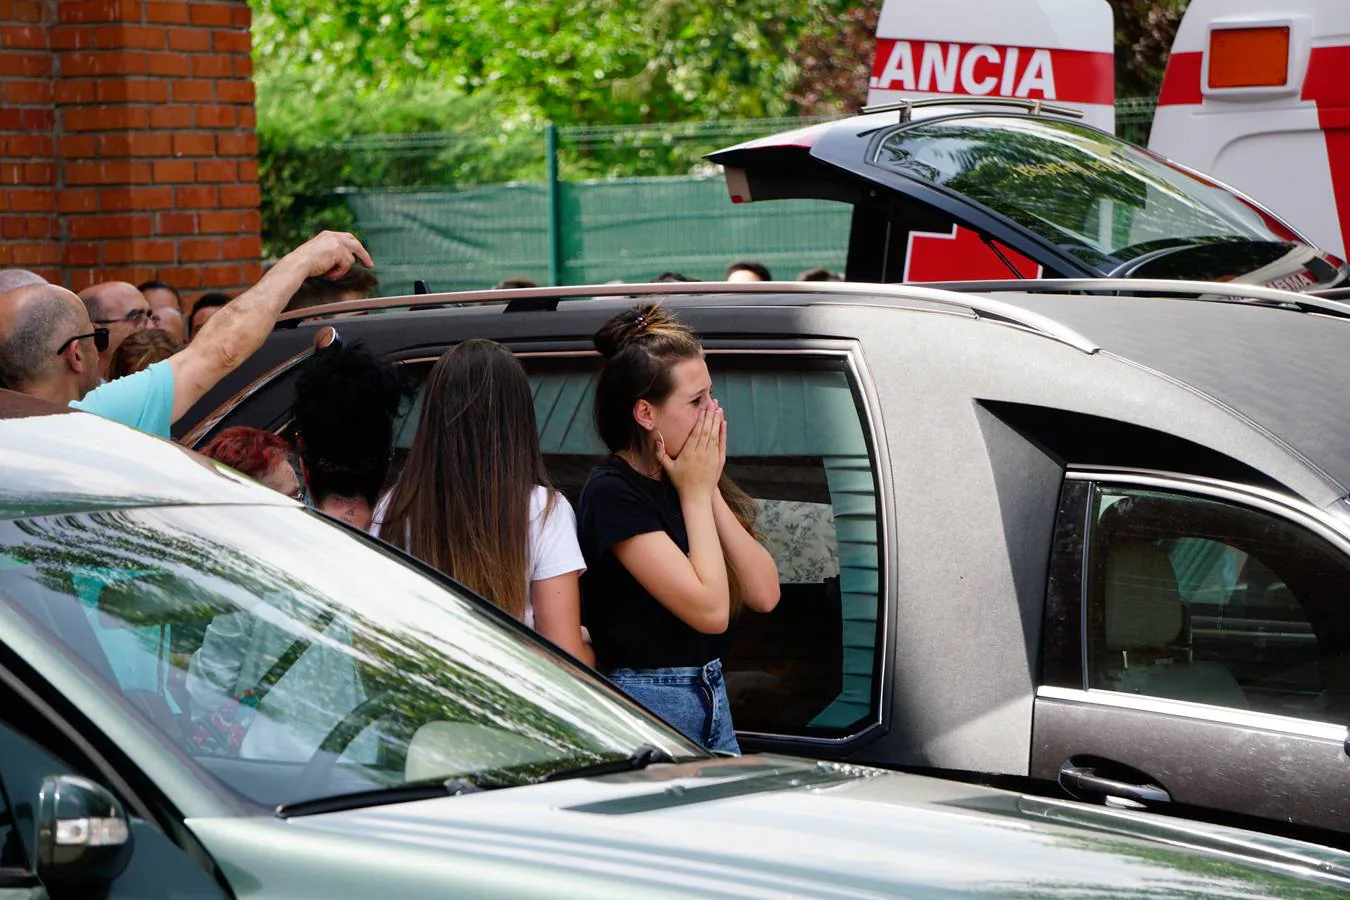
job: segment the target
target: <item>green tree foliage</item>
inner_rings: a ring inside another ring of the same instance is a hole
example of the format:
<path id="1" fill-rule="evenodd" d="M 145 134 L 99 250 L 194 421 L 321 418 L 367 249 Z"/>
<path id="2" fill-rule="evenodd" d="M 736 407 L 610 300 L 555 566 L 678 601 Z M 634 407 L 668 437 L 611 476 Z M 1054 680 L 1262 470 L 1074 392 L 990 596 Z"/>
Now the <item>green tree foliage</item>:
<path id="1" fill-rule="evenodd" d="M 1117 93 L 1120 97 L 1157 97 L 1172 43 L 1189 0 L 1111 0 L 1115 12 Z"/>
<path id="2" fill-rule="evenodd" d="M 322 227 L 352 228 L 352 214 L 337 192 L 340 187 L 462 185 L 541 178 L 544 165 L 542 125 L 595 126 L 855 112 L 865 100 L 881 0 L 656 0 L 649 4 L 594 0 L 253 0 L 265 252 L 278 255 Z M 1112 0 L 1116 12 L 1120 91 L 1123 96 L 1154 95 L 1185 0 Z M 648 139 L 638 148 L 596 132 L 563 151 L 566 177 L 663 174 L 688 171 L 697 154 L 675 140 Z M 435 135 L 424 140 L 390 135 Z"/>
<path id="3" fill-rule="evenodd" d="M 311 70 L 318 84 L 341 81 L 368 92 L 383 92 L 425 80 L 473 95 L 488 91 L 501 102 L 522 102 L 537 115 L 563 124 L 624 123 L 780 115 L 793 111 L 787 94 L 796 77 L 794 54 L 797 38 L 818 7 L 830 5 L 831 0 L 662 0 L 645 4 L 598 0 L 336 0 L 253 0 L 255 47 L 263 71 Z"/>

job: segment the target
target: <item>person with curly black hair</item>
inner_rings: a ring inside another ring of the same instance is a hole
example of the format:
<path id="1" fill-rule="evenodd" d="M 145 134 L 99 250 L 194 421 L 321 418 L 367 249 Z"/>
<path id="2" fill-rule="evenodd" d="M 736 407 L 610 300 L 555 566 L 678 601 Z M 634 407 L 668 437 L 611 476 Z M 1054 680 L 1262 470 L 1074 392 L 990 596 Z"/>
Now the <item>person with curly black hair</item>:
<path id="1" fill-rule="evenodd" d="M 395 423 L 411 393 L 397 366 L 367 349 L 359 342 L 346 345 L 339 342 L 314 354 L 297 381 L 292 411 L 295 432 L 295 445 L 309 505 L 367 531 L 392 461 Z"/>

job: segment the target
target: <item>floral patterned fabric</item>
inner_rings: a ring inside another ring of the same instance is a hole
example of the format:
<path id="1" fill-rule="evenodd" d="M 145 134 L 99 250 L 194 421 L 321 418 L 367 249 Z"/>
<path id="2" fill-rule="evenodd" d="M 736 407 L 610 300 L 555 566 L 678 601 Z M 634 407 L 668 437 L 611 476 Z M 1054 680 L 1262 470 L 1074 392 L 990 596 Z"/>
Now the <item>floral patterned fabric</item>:
<path id="1" fill-rule="evenodd" d="M 787 584 L 806 584 L 821 583 L 839 574 L 838 553 L 833 511 L 829 504 L 784 500 L 756 500 L 759 512 L 756 528 L 777 563 L 780 582 Z"/>

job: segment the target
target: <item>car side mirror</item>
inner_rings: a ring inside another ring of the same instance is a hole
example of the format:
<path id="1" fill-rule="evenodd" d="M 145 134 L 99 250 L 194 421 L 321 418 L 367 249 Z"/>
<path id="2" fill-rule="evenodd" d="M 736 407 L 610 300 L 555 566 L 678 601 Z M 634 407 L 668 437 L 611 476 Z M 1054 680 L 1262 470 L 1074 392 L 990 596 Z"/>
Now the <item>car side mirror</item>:
<path id="1" fill-rule="evenodd" d="M 87 779 L 69 774 L 44 778 L 38 800 L 36 855 L 36 875 L 53 892 L 62 888 L 80 888 L 83 893 L 105 888 L 124 871 L 129 862 L 132 848 L 132 835 L 129 821 L 120 803 L 107 789 Z"/>

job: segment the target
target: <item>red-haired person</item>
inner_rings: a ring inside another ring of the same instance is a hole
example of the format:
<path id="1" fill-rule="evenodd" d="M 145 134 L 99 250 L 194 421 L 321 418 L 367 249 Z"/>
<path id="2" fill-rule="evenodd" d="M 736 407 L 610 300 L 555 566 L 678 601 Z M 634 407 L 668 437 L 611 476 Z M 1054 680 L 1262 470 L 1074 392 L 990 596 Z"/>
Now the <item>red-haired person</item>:
<path id="1" fill-rule="evenodd" d="M 256 480 L 265 486 L 298 500 L 302 498 L 301 484 L 290 461 L 291 448 L 285 440 L 276 434 L 252 427 L 238 426 L 226 429 L 210 441 L 201 451 L 205 455 Z"/>

